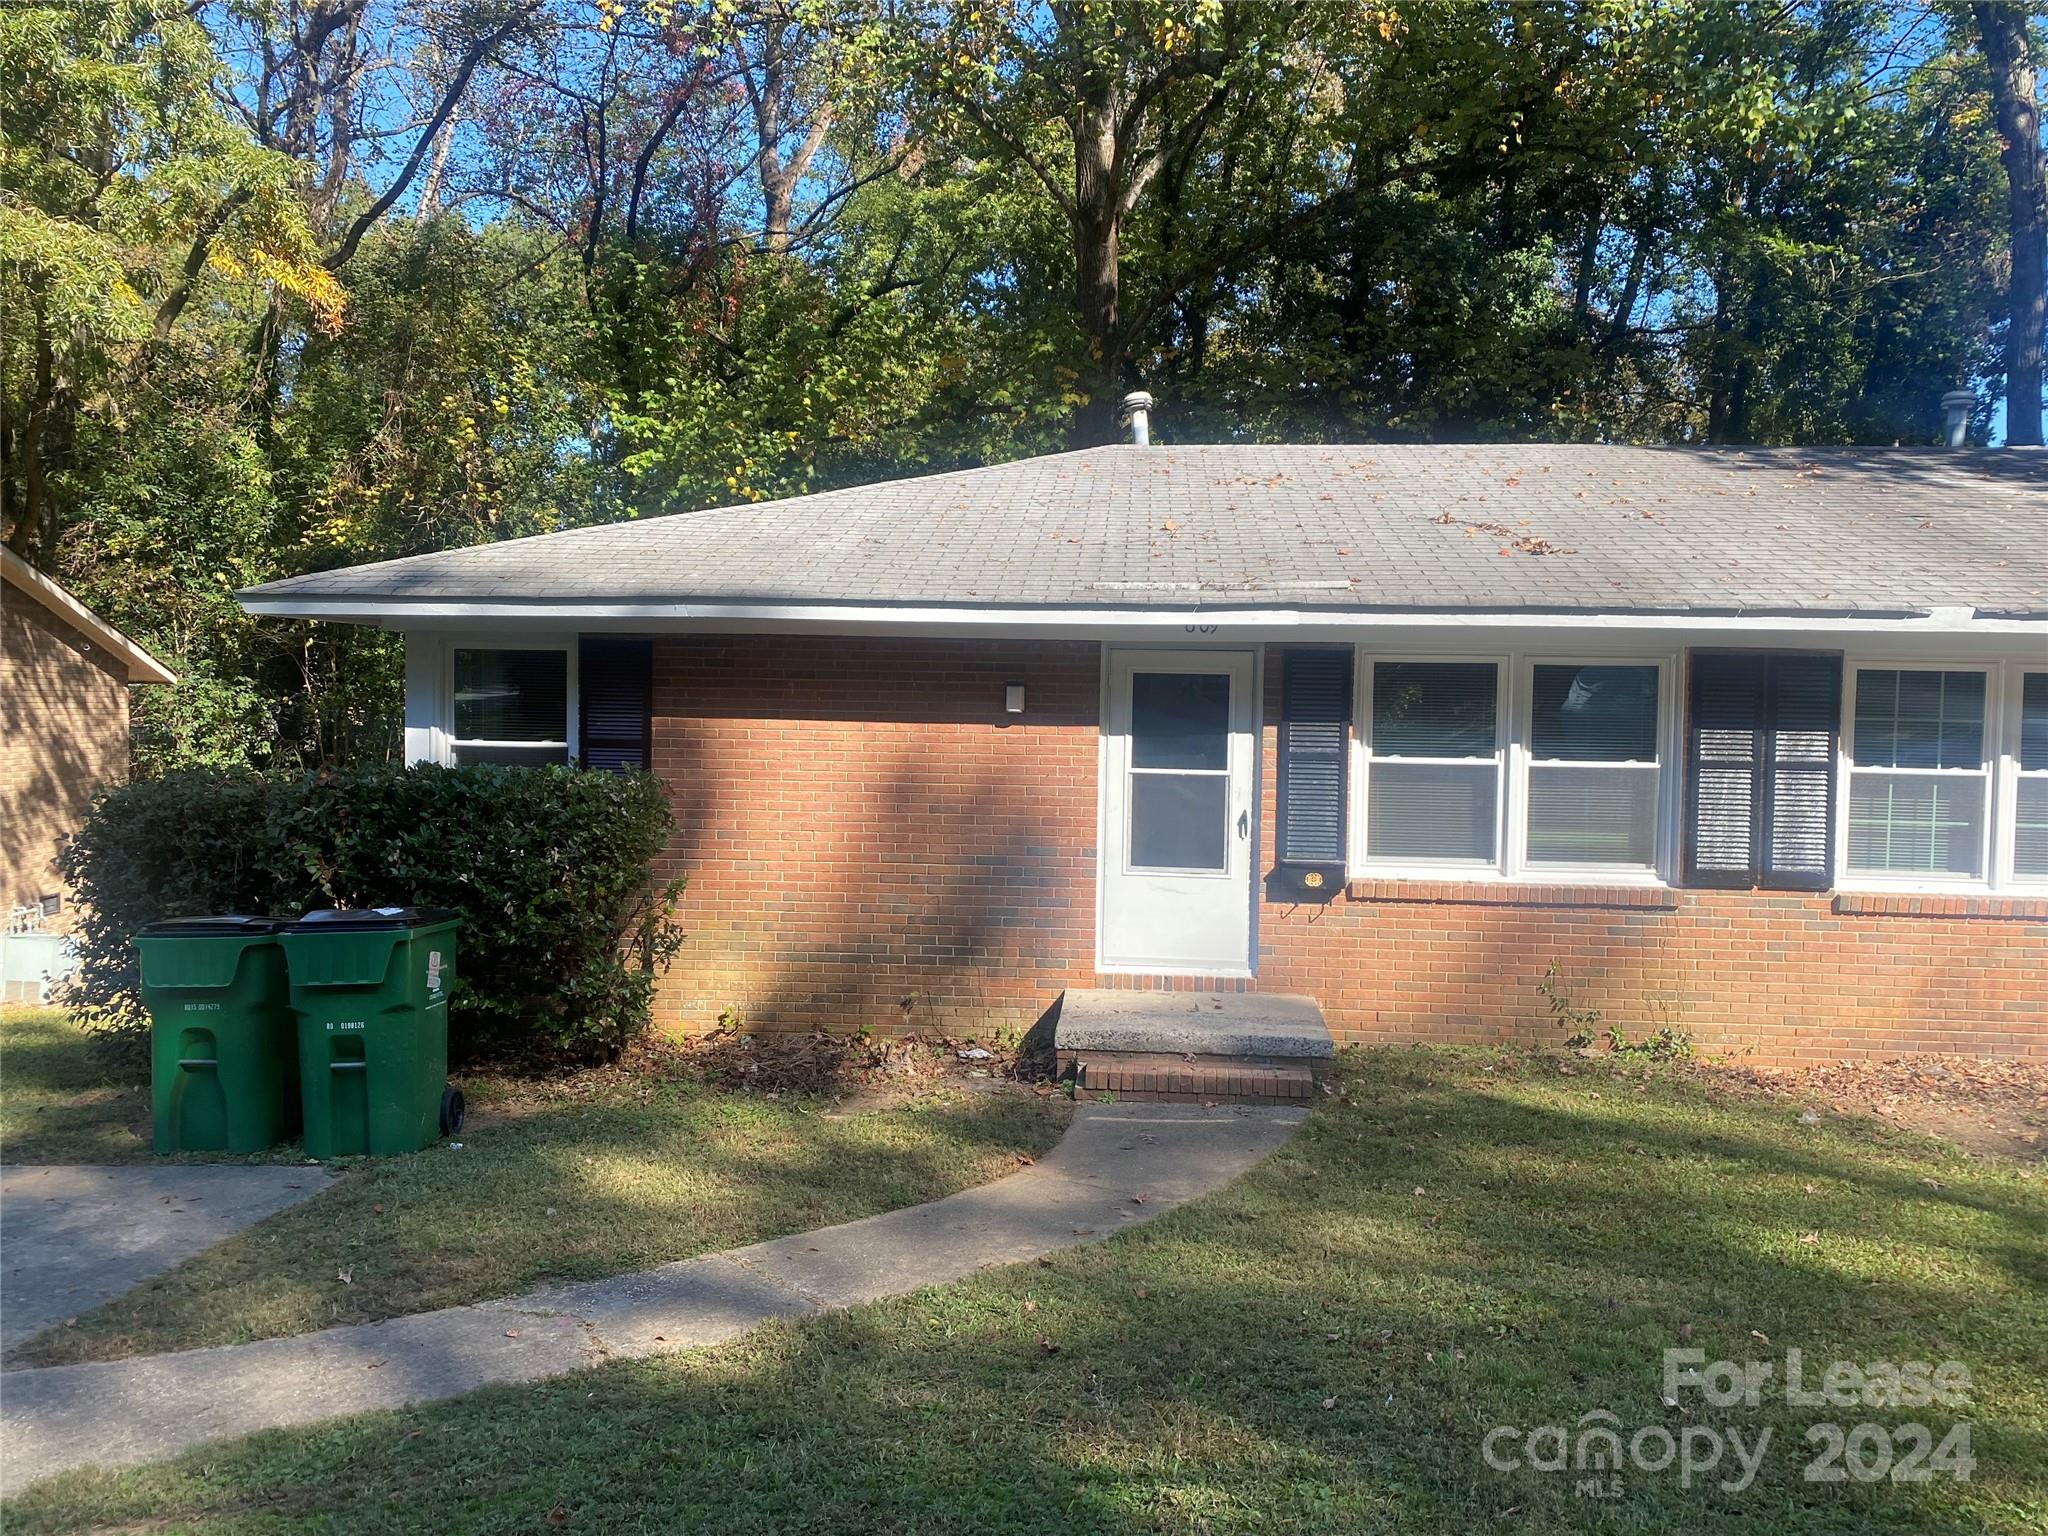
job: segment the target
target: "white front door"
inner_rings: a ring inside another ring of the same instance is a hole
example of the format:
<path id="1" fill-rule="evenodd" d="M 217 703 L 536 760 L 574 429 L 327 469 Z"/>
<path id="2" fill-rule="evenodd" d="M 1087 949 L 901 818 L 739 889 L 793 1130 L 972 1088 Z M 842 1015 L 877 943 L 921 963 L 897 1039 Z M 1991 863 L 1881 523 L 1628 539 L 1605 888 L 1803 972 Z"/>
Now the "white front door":
<path id="1" fill-rule="evenodd" d="M 1104 723 L 1102 880 L 1099 945 L 1101 966 L 1112 971 L 1214 975 L 1250 975 L 1256 747 L 1253 652 L 1246 651 L 1110 650 Z"/>

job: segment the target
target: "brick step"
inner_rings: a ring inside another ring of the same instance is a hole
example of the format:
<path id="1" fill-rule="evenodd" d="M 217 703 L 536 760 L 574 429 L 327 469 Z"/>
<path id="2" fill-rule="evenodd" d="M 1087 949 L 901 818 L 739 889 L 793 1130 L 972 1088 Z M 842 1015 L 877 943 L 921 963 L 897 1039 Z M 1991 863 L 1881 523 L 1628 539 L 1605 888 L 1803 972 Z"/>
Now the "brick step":
<path id="1" fill-rule="evenodd" d="M 1315 1094 L 1319 1063 L 1306 1058 L 1245 1055 L 1188 1055 L 1160 1052 L 1059 1050 L 1057 1056 L 1060 1078 L 1073 1081 L 1078 1094 L 1109 1094 L 1121 1100 L 1155 1102 L 1266 1104 L 1304 1104 Z"/>
<path id="2" fill-rule="evenodd" d="M 1054 1044 L 1059 1073 L 1081 1092 L 1143 1101 L 1300 1104 L 1314 1096 L 1333 1049 L 1319 1009 L 1312 999 L 1278 994 L 1198 994 L 1068 988 L 1055 1011 Z"/>

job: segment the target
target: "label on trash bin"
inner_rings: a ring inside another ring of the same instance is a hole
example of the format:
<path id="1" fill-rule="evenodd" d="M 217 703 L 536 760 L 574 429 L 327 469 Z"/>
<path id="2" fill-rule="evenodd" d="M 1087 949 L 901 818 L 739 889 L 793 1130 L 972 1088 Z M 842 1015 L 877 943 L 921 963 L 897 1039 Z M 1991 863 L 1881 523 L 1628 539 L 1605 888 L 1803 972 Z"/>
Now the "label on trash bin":
<path id="1" fill-rule="evenodd" d="M 211 1002 L 185 1002 L 182 1009 L 186 1012 L 219 1012 L 222 1008 L 222 1004 L 216 1000 Z"/>
<path id="2" fill-rule="evenodd" d="M 326 1026 L 327 1032 L 339 1032 L 362 1031 L 366 1030 L 366 1020 L 328 1020 Z"/>
<path id="3" fill-rule="evenodd" d="M 426 975 L 426 981 L 430 993 L 438 994 L 441 990 L 442 955 L 440 951 L 429 951 Z"/>

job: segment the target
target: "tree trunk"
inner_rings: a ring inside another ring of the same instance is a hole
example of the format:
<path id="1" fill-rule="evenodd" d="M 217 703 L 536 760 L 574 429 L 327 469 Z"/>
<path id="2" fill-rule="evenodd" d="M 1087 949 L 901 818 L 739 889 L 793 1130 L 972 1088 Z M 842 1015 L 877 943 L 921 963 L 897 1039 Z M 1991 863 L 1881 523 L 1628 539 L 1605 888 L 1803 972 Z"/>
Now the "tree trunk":
<path id="1" fill-rule="evenodd" d="M 452 141 L 458 126 L 458 115 L 452 112 L 447 122 L 436 136 L 419 197 L 414 219 L 415 224 L 424 224 L 432 220 L 438 212 L 442 180 Z"/>
<path id="2" fill-rule="evenodd" d="M 1120 197 L 1116 161 L 1117 93 L 1104 82 L 1081 82 L 1075 136 L 1075 211 L 1073 220 L 1077 313 L 1087 351 L 1081 384 L 1088 401 L 1078 412 L 1073 427 L 1074 447 L 1115 441 L 1123 359 L 1118 310 L 1120 270 Z"/>
<path id="3" fill-rule="evenodd" d="M 48 500 L 46 455 L 57 402 L 54 350 L 42 303 L 34 304 L 34 392 L 18 438 L 20 461 L 20 501 L 12 507 L 8 546 L 32 564 L 47 564 L 48 540 Z"/>
<path id="4" fill-rule="evenodd" d="M 2039 447 L 2042 442 L 2044 324 L 2048 324 L 2048 167 L 2044 167 L 2036 93 L 2037 73 L 2028 30 L 2030 7 L 1980 1 L 1972 6 L 1990 73 L 2009 191 L 2011 273 L 2008 290 L 2008 324 L 2005 347 L 2007 443 Z"/>
<path id="5" fill-rule="evenodd" d="M 1708 410 L 1707 441 L 1718 446 L 1727 441 L 1728 419 L 1733 370 L 1733 307 L 1730 300 L 1731 273 L 1725 265 L 1715 277 L 1716 296 L 1709 355 L 1710 388 Z"/>

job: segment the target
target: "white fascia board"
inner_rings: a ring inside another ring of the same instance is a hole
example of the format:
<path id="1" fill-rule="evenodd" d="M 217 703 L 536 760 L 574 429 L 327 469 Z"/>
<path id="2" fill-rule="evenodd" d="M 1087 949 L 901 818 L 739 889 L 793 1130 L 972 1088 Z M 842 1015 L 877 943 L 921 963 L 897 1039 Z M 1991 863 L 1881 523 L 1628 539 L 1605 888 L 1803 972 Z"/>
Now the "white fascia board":
<path id="1" fill-rule="evenodd" d="M 123 663 L 130 684 L 173 685 L 177 677 L 135 642 L 104 621 L 58 583 L 30 565 L 12 549 L 0 545 L 0 577 Z"/>
<path id="2" fill-rule="evenodd" d="M 958 633 L 968 631 L 1078 638 L 1120 637 L 1135 631 L 1258 638 L 1349 638 L 1364 630 L 1449 628 L 1749 634 L 1827 636 L 1938 634 L 2048 638 L 2048 615 L 2038 618 L 1979 617 L 1967 607 L 1941 608 L 1922 614 L 1639 613 L 1623 611 L 1337 611 L 1290 608 L 1049 607 L 645 602 L 570 604 L 491 601 L 380 601 L 358 598 L 249 597 L 240 600 L 248 613 L 379 625 L 396 629 L 460 629 L 479 625 L 676 632 Z"/>

